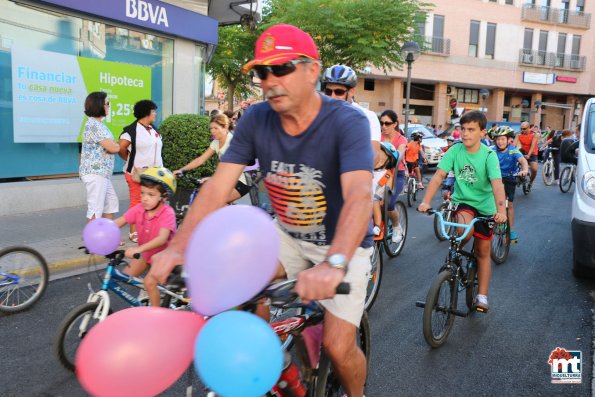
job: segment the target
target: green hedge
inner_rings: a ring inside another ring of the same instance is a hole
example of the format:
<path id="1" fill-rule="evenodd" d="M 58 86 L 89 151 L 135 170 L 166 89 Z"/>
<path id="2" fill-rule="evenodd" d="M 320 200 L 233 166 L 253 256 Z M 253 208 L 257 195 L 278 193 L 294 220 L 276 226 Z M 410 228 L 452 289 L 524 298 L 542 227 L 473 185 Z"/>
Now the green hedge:
<path id="1" fill-rule="evenodd" d="M 193 114 L 177 114 L 170 116 L 164 120 L 159 129 L 160 134 L 162 135 L 163 145 L 162 155 L 165 166 L 173 171 L 180 168 L 203 153 L 209 146 L 211 142 L 211 135 L 209 129 L 210 119 L 208 116 L 204 116 Z M 200 167 L 192 171 L 190 175 L 198 177 L 212 176 L 219 160 L 215 155 Z M 179 182 L 178 186 L 192 188 L 193 186 L 186 180 L 183 177 Z"/>

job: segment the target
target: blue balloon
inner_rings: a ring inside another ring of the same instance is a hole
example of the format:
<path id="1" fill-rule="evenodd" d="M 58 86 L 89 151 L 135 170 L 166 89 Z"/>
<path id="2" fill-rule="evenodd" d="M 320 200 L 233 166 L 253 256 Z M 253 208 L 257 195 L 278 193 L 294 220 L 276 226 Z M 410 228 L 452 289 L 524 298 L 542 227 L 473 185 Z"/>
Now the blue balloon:
<path id="1" fill-rule="evenodd" d="M 258 397 L 263 395 L 273 387 L 280 377 L 283 365 L 283 356 L 280 340 L 268 323 L 251 313 L 240 311 L 228 311 L 220 314 L 208 320 L 198 335 L 195 346 L 195 369 L 205 385 L 218 394 L 224 397 Z"/>

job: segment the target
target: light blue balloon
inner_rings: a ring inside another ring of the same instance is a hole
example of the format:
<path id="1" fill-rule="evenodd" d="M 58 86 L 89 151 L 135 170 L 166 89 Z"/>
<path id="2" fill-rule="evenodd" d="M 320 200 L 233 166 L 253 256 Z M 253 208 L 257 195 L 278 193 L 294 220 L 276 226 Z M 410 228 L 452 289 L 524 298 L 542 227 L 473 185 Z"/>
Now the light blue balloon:
<path id="1" fill-rule="evenodd" d="M 266 393 L 275 385 L 279 378 L 283 367 L 283 357 L 280 340 L 268 323 L 251 313 L 240 311 L 228 311 L 220 314 L 208 320 L 198 335 L 195 346 L 195 369 L 205 385 L 222 397 L 259 397 Z"/>

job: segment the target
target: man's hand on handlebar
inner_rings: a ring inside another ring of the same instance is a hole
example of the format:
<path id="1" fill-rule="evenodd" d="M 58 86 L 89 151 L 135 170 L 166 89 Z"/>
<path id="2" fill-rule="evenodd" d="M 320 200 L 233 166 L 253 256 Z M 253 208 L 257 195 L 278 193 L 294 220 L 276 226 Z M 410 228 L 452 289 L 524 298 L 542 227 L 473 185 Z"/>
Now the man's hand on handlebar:
<path id="1" fill-rule="evenodd" d="M 158 253 L 153 256 L 151 266 L 148 274 L 155 277 L 159 283 L 164 284 L 166 283 L 168 277 L 175 267 L 184 263 L 184 252 L 170 246 L 164 250 Z"/>
<path id="2" fill-rule="evenodd" d="M 324 261 L 323 263 L 299 273 L 297 277 L 297 282 L 295 286 L 295 291 L 304 302 L 312 300 L 319 300 L 331 298 L 335 296 L 337 286 L 342 282 L 345 275 L 343 270 L 334 268 Z"/>

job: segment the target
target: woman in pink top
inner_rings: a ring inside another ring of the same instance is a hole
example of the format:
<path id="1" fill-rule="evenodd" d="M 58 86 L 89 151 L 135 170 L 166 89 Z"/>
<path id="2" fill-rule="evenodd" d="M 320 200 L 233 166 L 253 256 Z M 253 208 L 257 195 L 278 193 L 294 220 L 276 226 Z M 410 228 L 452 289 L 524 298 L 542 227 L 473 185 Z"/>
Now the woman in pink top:
<path id="1" fill-rule="evenodd" d="M 405 183 L 406 169 L 404 161 L 404 154 L 407 143 L 407 139 L 401 132 L 399 128 L 398 115 L 392 110 L 388 109 L 383 112 L 380 117 L 380 121 L 382 132 L 382 140 L 391 142 L 400 154 L 400 158 L 397 169 L 395 184 L 395 188 L 391 195 L 391 199 L 388 207 L 389 215 L 393 224 L 400 226 L 395 227 L 392 237 L 393 242 L 398 244 L 402 241 L 403 235 L 399 222 L 399 215 L 395 208 L 396 200 L 403 190 Z"/>
<path id="2" fill-rule="evenodd" d="M 456 140 L 461 139 L 461 128 L 460 124 L 456 124 L 454 129 L 452 133 L 452 137 Z"/>

